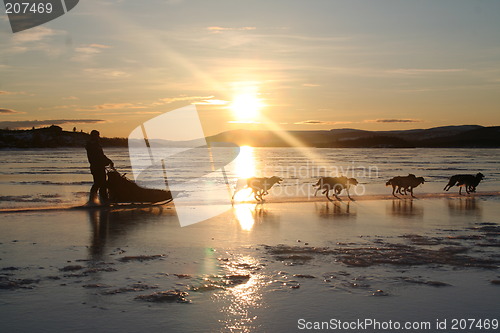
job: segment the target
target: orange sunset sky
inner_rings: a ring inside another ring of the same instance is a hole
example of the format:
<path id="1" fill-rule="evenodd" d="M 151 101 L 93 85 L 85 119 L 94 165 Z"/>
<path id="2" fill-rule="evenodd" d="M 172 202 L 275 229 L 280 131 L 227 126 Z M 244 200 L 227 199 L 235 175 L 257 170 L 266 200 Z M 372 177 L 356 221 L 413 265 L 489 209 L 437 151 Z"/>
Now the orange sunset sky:
<path id="1" fill-rule="evenodd" d="M 439 1 L 339 1 L 335 0 L 211 1 L 165 0 L 137 1 L 97 1 L 82 1 L 69 13 L 44 25 L 18 33 L 12 33 L 4 7 L 0 6 L 0 128 L 27 128 L 56 124 L 70 131 L 74 126 L 87 132 L 96 127 L 105 136 L 126 136 L 141 123 L 165 112 L 196 102 L 206 135 L 239 128 L 263 129 L 270 124 L 286 130 L 321 130 L 346 127 L 374 130 L 425 128 L 444 125 L 475 124 L 490 126 L 500 124 L 500 1 L 443 0 Z"/>

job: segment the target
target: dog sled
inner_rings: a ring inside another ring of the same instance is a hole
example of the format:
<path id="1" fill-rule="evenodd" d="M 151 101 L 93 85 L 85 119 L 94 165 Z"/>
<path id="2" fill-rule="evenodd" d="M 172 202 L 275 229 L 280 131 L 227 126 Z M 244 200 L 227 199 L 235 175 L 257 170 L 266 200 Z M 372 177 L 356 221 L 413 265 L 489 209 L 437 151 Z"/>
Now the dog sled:
<path id="1" fill-rule="evenodd" d="M 169 203 L 173 200 L 172 194 L 170 191 L 155 189 L 145 188 L 138 185 L 134 182 L 126 177 L 125 174 L 121 174 L 114 168 L 107 168 L 107 183 L 109 203 L 113 205 L 124 205 L 128 204 L 133 205 L 157 205 Z"/>

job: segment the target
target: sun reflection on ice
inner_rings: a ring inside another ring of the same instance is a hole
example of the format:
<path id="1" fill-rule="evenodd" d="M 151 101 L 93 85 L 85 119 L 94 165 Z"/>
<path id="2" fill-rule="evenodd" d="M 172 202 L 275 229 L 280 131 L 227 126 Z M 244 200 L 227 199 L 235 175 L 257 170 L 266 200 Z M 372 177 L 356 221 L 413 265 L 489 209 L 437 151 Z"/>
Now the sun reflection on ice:
<path id="1" fill-rule="evenodd" d="M 225 330 L 229 331 L 250 332 L 257 330 L 258 326 L 254 323 L 258 316 L 252 315 L 252 310 L 259 307 L 263 306 L 262 297 L 262 289 L 266 284 L 264 275 L 254 272 L 260 268 L 260 263 L 254 258 L 250 256 L 244 256 L 231 264 L 228 268 L 230 272 L 229 276 L 249 276 L 248 281 L 234 285 L 226 290 L 226 295 L 231 303 L 221 309 L 221 310 L 228 318 L 220 321 L 225 325 Z"/>
<path id="2" fill-rule="evenodd" d="M 235 217 L 239 223 L 242 230 L 247 231 L 251 231 L 255 223 L 255 204 L 239 204 L 235 206 L 234 205 L 233 209 Z"/>
<path id="3" fill-rule="evenodd" d="M 236 177 L 240 180 L 245 179 L 256 176 L 256 166 L 254 152 L 254 148 L 249 146 L 241 146 L 239 155 L 235 160 L 234 172 Z M 247 188 L 237 192 L 234 198 L 235 201 L 243 201 L 248 199 L 252 193 L 251 189 Z"/>

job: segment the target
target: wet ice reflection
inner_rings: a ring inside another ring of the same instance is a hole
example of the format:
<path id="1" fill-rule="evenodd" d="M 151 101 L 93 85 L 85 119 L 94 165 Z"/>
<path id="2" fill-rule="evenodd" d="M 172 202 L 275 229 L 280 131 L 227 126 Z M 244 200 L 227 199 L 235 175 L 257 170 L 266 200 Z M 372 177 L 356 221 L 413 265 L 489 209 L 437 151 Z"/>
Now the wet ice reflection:
<path id="1" fill-rule="evenodd" d="M 265 275 L 257 272 L 261 268 L 261 264 L 254 258 L 250 256 L 243 256 L 238 259 L 227 262 L 227 268 L 229 273 L 226 277 L 228 284 L 233 285 L 225 290 L 226 291 L 218 296 L 225 299 L 229 303 L 220 309 L 225 318 L 219 321 L 225 326 L 224 331 L 228 331 L 249 332 L 258 330 L 258 326 L 255 322 L 257 317 L 253 312 L 254 309 L 264 306 L 262 288 L 269 283 L 269 279 L 266 280 Z"/>

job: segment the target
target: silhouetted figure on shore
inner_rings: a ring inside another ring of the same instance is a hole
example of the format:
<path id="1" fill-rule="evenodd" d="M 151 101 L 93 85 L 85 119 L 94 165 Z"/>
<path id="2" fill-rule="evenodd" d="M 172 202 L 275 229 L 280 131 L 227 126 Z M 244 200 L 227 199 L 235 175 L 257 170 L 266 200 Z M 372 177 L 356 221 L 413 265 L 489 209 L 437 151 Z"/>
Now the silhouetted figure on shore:
<path id="1" fill-rule="evenodd" d="M 96 205 L 95 200 L 99 191 L 100 204 L 108 204 L 108 198 L 106 180 L 106 166 L 114 166 L 113 162 L 104 154 L 100 142 L 100 133 L 96 130 L 92 130 L 90 134 L 90 138 L 85 147 L 86 148 L 88 160 L 90 164 L 90 169 L 93 176 L 94 183 L 90 190 L 89 200 L 87 205 Z"/>

